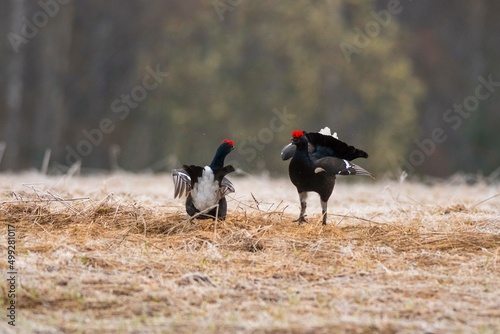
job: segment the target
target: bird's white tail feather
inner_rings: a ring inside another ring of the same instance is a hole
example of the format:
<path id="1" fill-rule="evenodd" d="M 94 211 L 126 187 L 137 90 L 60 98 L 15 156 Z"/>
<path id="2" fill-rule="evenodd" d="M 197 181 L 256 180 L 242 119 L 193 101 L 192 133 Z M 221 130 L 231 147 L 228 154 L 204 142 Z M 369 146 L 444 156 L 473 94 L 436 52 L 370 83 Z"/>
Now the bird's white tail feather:
<path id="1" fill-rule="evenodd" d="M 338 136 L 336 132 L 335 131 L 332 135 L 331 130 L 329 127 L 325 127 L 319 131 L 319 133 L 324 135 L 331 136 L 337 139 L 338 139 Z"/>

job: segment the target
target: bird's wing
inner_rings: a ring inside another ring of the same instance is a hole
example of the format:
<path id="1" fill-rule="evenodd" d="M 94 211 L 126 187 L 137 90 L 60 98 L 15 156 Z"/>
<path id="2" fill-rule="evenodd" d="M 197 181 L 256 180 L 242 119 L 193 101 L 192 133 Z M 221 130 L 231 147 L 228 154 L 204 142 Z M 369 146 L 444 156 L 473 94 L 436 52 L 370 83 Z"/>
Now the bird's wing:
<path id="1" fill-rule="evenodd" d="M 174 184 L 174 198 L 181 197 L 185 195 L 187 196 L 188 194 L 191 190 L 191 178 L 187 171 L 183 169 L 175 169 L 172 171 L 172 175 Z"/>
<path id="2" fill-rule="evenodd" d="M 346 143 L 339 140 L 332 136 L 324 135 L 320 133 L 309 132 L 305 134 L 310 144 L 314 146 L 315 150 L 312 154 L 314 158 L 319 159 L 325 157 L 335 157 L 341 159 L 345 159 L 349 161 L 353 160 L 357 158 L 367 158 L 368 154 L 364 151 L 351 146 Z"/>
<path id="3" fill-rule="evenodd" d="M 332 157 L 326 157 L 316 160 L 315 163 L 316 167 L 315 172 L 318 173 L 325 172 L 332 175 L 356 175 L 369 176 L 374 178 L 372 174 L 367 171 L 363 168 L 349 161 L 344 159 L 340 159 Z"/>
<path id="4" fill-rule="evenodd" d="M 219 181 L 219 197 L 221 198 L 225 196 L 230 193 L 235 192 L 235 190 L 233 184 L 225 176 L 230 173 L 236 170 L 234 168 L 231 164 L 222 168 L 215 173 L 215 179 Z"/>
<path id="5" fill-rule="evenodd" d="M 228 178 L 224 177 L 221 181 L 219 190 L 220 198 L 224 197 L 229 194 L 235 192 L 235 190 L 234 186 L 230 180 Z"/>
<path id="6" fill-rule="evenodd" d="M 281 152 L 281 157 L 284 161 L 289 159 L 292 158 L 296 150 L 296 146 L 294 144 L 290 143 L 283 148 Z"/>
<path id="7" fill-rule="evenodd" d="M 235 171 L 234 167 L 231 165 L 227 165 L 215 171 L 214 172 L 214 179 L 220 182 L 221 182 L 222 179 L 228 174 Z"/>

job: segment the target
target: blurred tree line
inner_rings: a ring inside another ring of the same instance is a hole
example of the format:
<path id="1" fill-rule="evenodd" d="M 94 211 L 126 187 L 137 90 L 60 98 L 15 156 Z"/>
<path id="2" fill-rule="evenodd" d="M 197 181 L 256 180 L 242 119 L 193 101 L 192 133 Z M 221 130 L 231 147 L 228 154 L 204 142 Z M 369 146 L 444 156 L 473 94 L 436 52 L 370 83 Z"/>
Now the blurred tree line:
<path id="1" fill-rule="evenodd" d="M 236 143 L 228 161 L 250 172 L 266 170 L 279 174 L 285 172 L 287 164 L 280 160 L 279 151 L 289 140 L 291 131 L 297 128 L 312 132 L 328 125 L 343 140 L 369 152 L 371 157 L 362 165 L 376 173 L 397 172 L 401 166 L 411 172 L 443 176 L 457 171 L 493 173 L 500 164 L 499 144 L 500 88 L 494 85 L 500 78 L 497 60 L 500 4 L 492 0 L 446 2 L 429 0 L 411 1 L 363 1 L 347 0 L 313 1 L 184 0 L 180 1 L 10 0 L 0 2 L 0 27 L 4 37 L 0 45 L 0 112 L 0 141 L 6 145 L 3 156 L 0 145 L 0 170 L 18 170 L 39 167 L 50 148 L 50 173 L 62 172 L 79 159 L 84 169 L 114 169 L 164 171 L 183 163 L 208 164 L 220 140 L 231 137 Z M 446 111 L 475 93 L 480 75 L 486 81 L 490 75 L 492 92 L 485 99 L 468 99 L 469 115 Z M 442 129 L 444 134 L 434 139 L 435 129 Z"/>

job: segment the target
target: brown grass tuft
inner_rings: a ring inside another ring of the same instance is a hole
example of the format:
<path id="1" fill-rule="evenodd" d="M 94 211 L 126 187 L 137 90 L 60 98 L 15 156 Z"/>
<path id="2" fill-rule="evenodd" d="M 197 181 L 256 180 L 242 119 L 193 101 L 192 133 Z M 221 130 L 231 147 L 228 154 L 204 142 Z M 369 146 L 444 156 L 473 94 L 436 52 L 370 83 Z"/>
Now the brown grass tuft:
<path id="1" fill-rule="evenodd" d="M 17 293 L 19 325 L 23 332 L 248 332 L 318 333 L 475 332 L 493 333 L 500 330 L 500 230 L 498 197 L 493 196 L 500 188 L 483 185 L 459 189 L 441 185 L 437 188 L 415 184 L 340 185 L 332 197 L 328 226 L 321 226 L 317 200 L 311 195 L 307 224 L 291 223 L 298 213 L 298 202 L 287 181 L 235 180 L 240 196 L 229 199 L 230 211 L 226 221 L 188 219 L 181 202 L 164 200 L 170 196 L 157 189 L 158 176 L 123 176 L 117 186 L 116 179 L 75 179 L 64 185 L 33 188 L 32 193 L 9 188 L 0 199 L 0 222 L 16 226 L 16 262 L 19 274 Z M 3 281 L 0 292 L 3 307 L 9 301 Z M 487 193 L 493 200 L 479 202 L 477 193 Z M 142 189 L 125 190 L 127 183 L 144 185 Z M 343 195 L 346 205 L 341 207 L 338 193 Z M 6 272 L 7 266 L 3 260 L 0 264 Z M 79 188 L 88 183 L 88 190 Z"/>

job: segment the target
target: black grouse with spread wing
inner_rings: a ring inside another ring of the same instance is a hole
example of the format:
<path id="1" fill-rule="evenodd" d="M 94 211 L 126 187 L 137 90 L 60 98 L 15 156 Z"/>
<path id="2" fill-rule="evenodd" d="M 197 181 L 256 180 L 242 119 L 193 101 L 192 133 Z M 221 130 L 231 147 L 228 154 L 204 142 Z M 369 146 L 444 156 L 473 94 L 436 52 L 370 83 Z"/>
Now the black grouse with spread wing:
<path id="1" fill-rule="evenodd" d="M 315 192 L 319 194 L 321 202 L 322 212 L 322 223 L 326 226 L 327 214 L 327 202 L 332 193 L 335 183 L 336 175 L 365 175 L 374 178 L 369 172 L 357 165 L 350 162 L 357 158 L 367 158 L 368 154 L 365 152 L 347 144 L 330 135 L 325 135 L 321 133 L 308 133 L 304 131 L 293 131 L 292 136 L 291 143 L 283 148 L 281 155 L 283 160 L 291 159 L 289 166 L 289 175 L 292 182 L 296 187 L 300 198 L 301 210 L 299 218 L 296 220 L 300 223 L 305 222 L 305 217 L 307 192 Z"/>
<path id="2" fill-rule="evenodd" d="M 234 149 L 233 141 L 225 139 L 218 148 L 210 165 L 204 167 L 192 165 L 185 165 L 179 169 L 174 169 L 172 173 L 174 184 L 174 198 L 187 195 L 185 206 L 186 206 L 186 211 L 191 217 L 206 210 L 203 214 L 198 215 L 197 218 L 204 219 L 213 218 L 225 219 L 227 211 L 226 195 L 235 191 L 233 184 L 225 176 L 234 171 L 233 165 L 224 166 L 225 157 Z"/>

